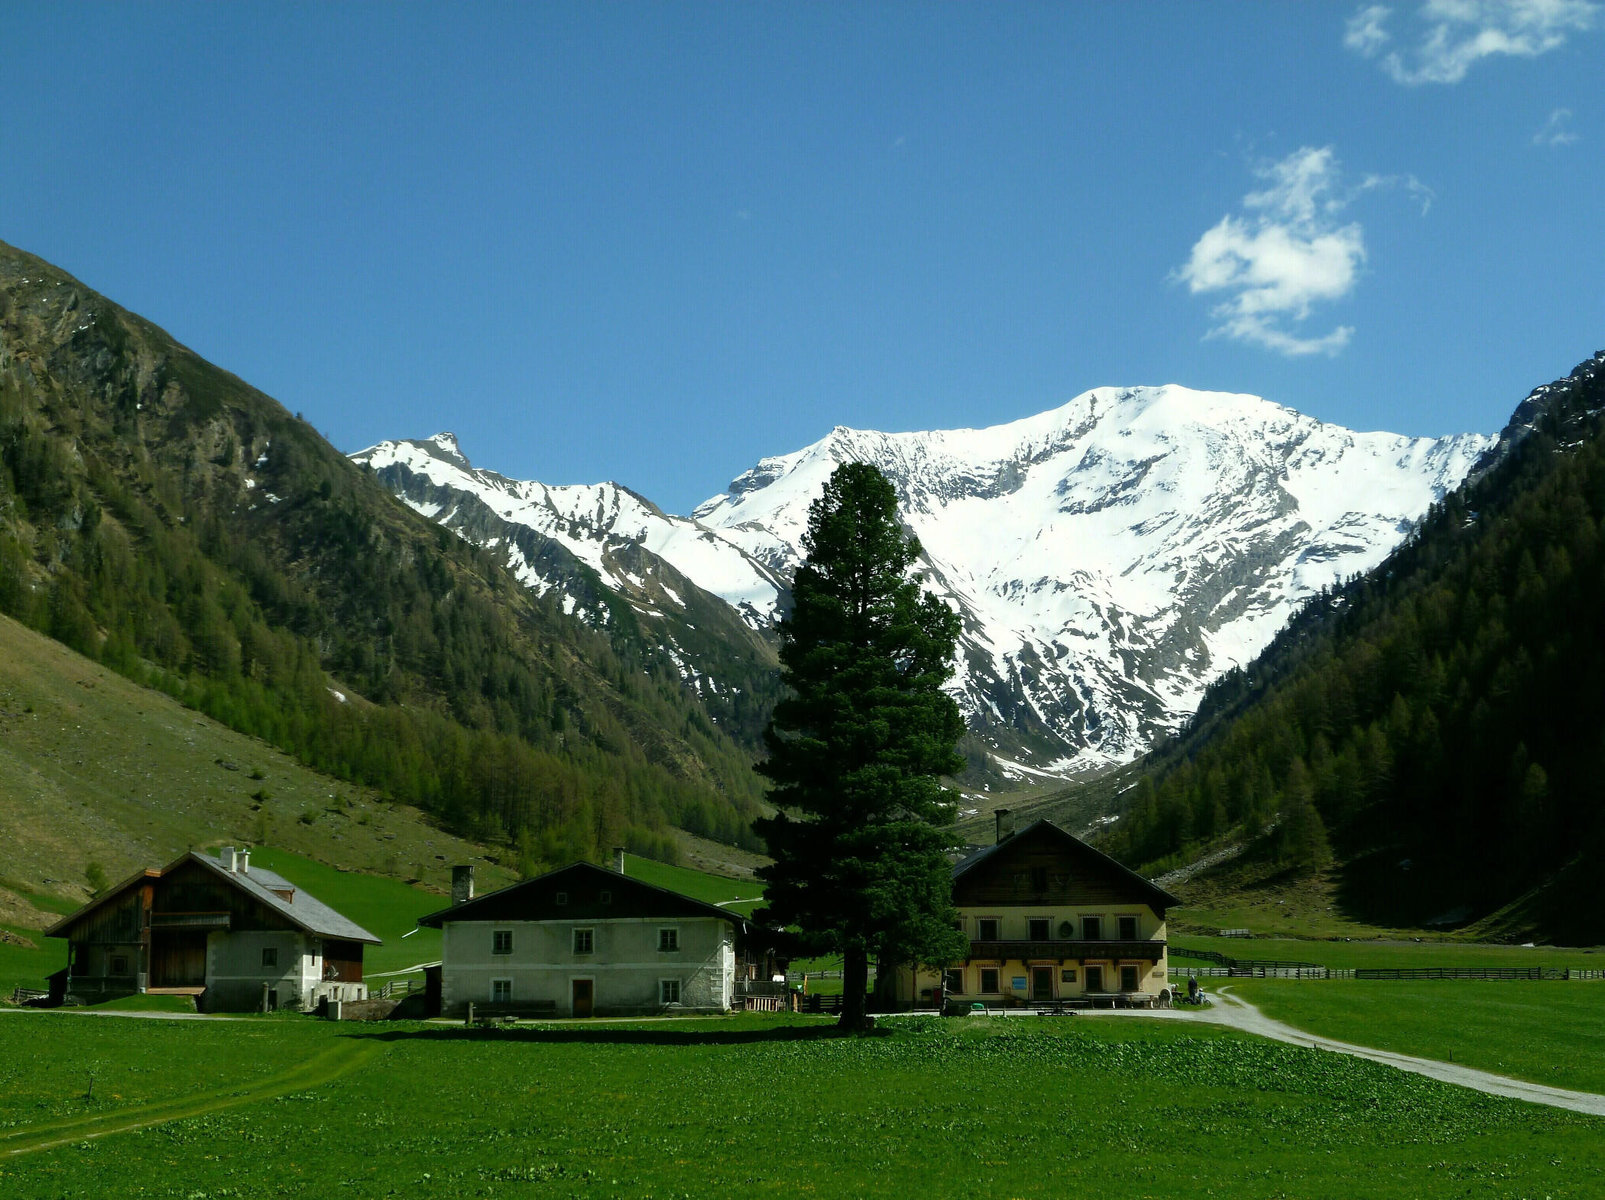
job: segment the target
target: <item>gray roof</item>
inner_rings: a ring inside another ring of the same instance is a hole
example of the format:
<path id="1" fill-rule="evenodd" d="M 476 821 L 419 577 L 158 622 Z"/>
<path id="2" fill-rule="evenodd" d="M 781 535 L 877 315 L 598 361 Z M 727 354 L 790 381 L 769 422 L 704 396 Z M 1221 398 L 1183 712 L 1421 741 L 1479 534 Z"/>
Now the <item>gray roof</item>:
<path id="1" fill-rule="evenodd" d="M 382 945 L 382 940 L 276 873 L 259 866 L 252 866 L 245 872 L 231 871 L 222 857 L 192 851 L 163 868 L 140 870 L 114 888 L 108 888 L 82 908 L 60 920 L 45 932 L 45 936 L 70 936 L 69 931 L 77 922 L 137 884 L 160 879 L 182 865 L 191 861 L 210 871 L 297 926 L 316 936 Z M 275 893 L 275 888 L 292 892 L 288 901 Z"/>
<path id="2" fill-rule="evenodd" d="M 276 873 L 255 865 L 243 872 L 231 872 L 223 859 L 192 851 L 187 857 L 205 866 L 257 900 L 317 936 L 379 944 L 382 940 Z M 274 888 L 291 891 L 292 898 L 287 900 L 275 893 Z"/>

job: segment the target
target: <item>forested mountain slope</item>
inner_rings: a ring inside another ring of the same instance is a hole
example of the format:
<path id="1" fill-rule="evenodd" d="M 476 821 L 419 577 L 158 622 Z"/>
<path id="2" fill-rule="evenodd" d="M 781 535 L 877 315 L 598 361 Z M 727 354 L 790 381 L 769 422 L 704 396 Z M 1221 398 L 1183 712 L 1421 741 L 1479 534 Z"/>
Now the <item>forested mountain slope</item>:
<path id="1" fill-rule="evenodd" d="M 0 610 L 141 682 L 160 687 L 233 727 L 262 737 L 316 768 L 421 806 L 455 831 L 517 843 L 530 863 L 604 852 L 615 841 L 644 852 L 666 851 L 668 823 L 733 840 L 745 837 L 761 793 L 746 751 L 720 731 L 653 648 L 586 628 L 522 587 L 491 557 L 414 513 L 278 403 L 193 354 L 153 326 L 34 257 L 0 242 Z"/>
<path id="2" fill-rule="evenodd" d="M 1163 864 L 1230 832 L 1258 836 L 1257 852 L 1297 870 L 1335 861 L 1341 873 L 1340 900 L 1353 916 L 1382 924 L 1482 922 L 1482 932 L 1593 942 L 1605 940 L 1605 915 L 1583 888 L 1605 865 L 1605 812 L 1600 781 L 1605 757 L 1605 410 L 1604 351 L 1526 399 L 1473 479 L 1446 499 L 1381 567 L 1312 602 L 1252 666 L 1220 680 L 1181 739 L 1155 753 L 1131 808 L 1107 846 L 1133 865 Z"/>

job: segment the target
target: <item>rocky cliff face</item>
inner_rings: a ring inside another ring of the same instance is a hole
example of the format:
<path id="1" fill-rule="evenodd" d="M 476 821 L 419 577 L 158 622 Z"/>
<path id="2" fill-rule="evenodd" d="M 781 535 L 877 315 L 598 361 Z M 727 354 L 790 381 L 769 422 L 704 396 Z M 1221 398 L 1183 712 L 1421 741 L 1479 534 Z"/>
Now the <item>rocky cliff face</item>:
<path id="1" fill-rule="evenodd" d="M 619 599 L 645 621 L 699 691 L 740 686 L 723 677 L 734 665 L 774 661 L 758 636 L 772 628 L 800 553 L 809 504 L 841 461 L 871 461 L 898 489 L 905 521 L 922 542 L 926 583 L 961 611 L 965 623 L 953 689 L 973 729 L 1019 768 L 1055 772 L 1132 757 L 1187 719 L 1211 678 L 1254 657 L 1299 605 L 1323 588 L 1377 565 L 1430 505 L 1458 483 L 1494 440 L 1478 434 L 1428 440 L 1348 431 L 1252 396 L 1169 387 L 1090 390 L 1053 412 L 986 429 L 889 434 L 840 428 L 803 451 L 764 460 L 686 518 L 669 516 L 616 484 L 561 489 L 473 470 L 448 434 L 423 442 L 388 442 L 360 454 L 405 501 L 480 544 L 501 546 L 528 587 L 561 590 L 571 610 L 601 625 L 617 619 Z M 714 638 L 703 635 L 717 597 L 727 618 Z"/>

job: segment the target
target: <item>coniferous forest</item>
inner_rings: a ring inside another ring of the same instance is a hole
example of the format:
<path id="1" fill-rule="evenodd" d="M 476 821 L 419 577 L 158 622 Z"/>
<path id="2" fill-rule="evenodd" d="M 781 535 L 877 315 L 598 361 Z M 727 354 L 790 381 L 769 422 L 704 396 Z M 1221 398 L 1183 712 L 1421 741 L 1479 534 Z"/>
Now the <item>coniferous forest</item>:
<path id="1" fill-rule="evenodd" d="M 614 843 L 657 857 L 674 857 L 670 825 L 734 843 L 749 842 L 762 789 L 749 764 L 766 712 L 754 712 L 728 733 L 683 689 L 671 663 L 626 628 L 613 637 L 586 629 L 527 592 L 487 555 L 407 509 L 300 418 L 46 263 L 0 242 L 0 610 L 141 682 L 161 689 L 238 730 L 261 737 L 332 776 L 369 785 L 425 810 L 455 832 L 510 846 L 524 868 L 602 854 Z"/>
<path id="2" fill-rule="evenodd" d="M 1430 512 L 1413 536 L 1378 570 L 1313 600 L 1251 667 L 1218 680 L 1188 730 L 1151 756 L 1129 812 L 1107 845 L 1128 862 L 1154 867 L 1180 861 L 1216 840 L 1247 837 L 1256 852 L 1298 871 L 1340 864 L 1343 902 L 1353 915 L 1382 923 L 1463 923 L 1491 916 L 1489 932 L 1536 930 L 1577 942 L 1597 942 L 1605 933 L 1596 905 L 1575 902 L 1605 859 L 1605 789 L 1600 782 L 1605 736 L 1605 353 L 1528 397 L 1478 475 Z"/>

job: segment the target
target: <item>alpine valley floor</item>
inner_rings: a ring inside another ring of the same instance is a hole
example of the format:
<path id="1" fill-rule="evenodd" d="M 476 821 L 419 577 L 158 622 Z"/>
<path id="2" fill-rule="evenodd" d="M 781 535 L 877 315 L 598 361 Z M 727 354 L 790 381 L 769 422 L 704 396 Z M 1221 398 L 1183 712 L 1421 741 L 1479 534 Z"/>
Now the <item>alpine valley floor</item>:
<path id="1" fill-rule="evenodd" d="M 719 1194 L 1046 1196 L 1091 1189 L 1110 1196 L 1355 1197 L 1595 1197 L 1605 1189 L 1605 1125 L 1599 1118 L 1480 1093 L 1368 1061 L 1255 1037 L 1183 1016 L 1161 1021 L 903 1019 L 871 1037 L 843 1038 L 819 1021 L 758 1017 L 658 1023 L 477 1030 L 437 1025 L 353 1025 L 274 1017 L 229 1022 L 96 1019 L 17 1013 L 0 1020 L 0 1127 L 17 1149 L 119 1114 L 164 1109 L 178 1119 L 0 1158 L 0 1194 L 43 1197 L 162 1196 L 703 1196 Z"/>

